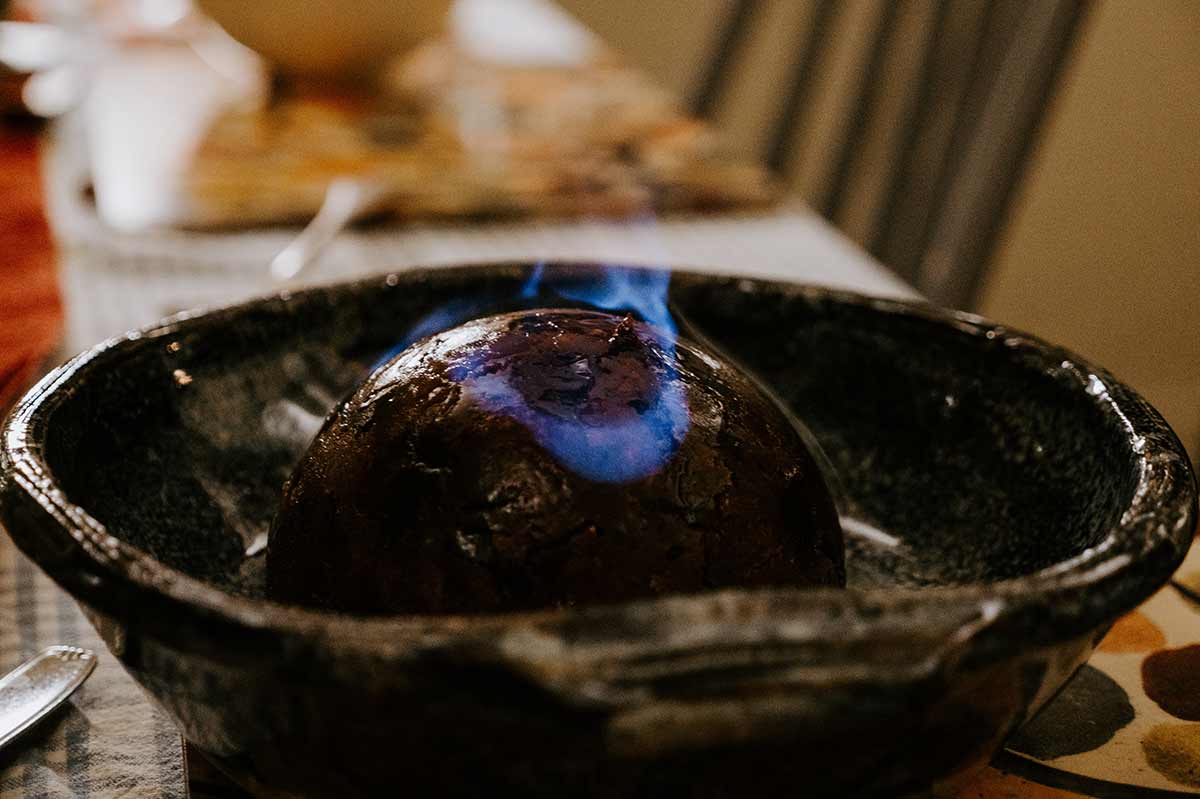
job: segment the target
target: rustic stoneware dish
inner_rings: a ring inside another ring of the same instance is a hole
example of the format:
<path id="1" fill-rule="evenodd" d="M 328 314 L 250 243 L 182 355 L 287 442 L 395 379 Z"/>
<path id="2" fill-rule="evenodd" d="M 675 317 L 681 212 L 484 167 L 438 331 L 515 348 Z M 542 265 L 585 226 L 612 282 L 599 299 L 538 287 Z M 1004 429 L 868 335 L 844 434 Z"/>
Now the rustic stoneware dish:
<path id="1" fill-rule="evenodd" d="M 886 795 L 947 780 L 985 761 L 1009 733 L 1042 705 L 1085 658 L 1112 621 L 1163 585 L 1186 551 L 1195 520 L 1195 481 L 1180 443 L 1153 408 L 1107 373 L 1057 348 L 971 316 L 801 286 L 679 273 L 672 278 L 672 301 L 729 353 L 759 374 L 810 424 L 842 482 L 848 539 L 849 590 L 728 591 L 615 606 L 485 617 L 357 618 L 275 604 L 264 599 L 261 547 L 284 480 L 326 412 L 429 311 L 464 316 L 511 308 L 529 270 L 520 264 L 405 273 L 283 296 L 174 320 L 86 352 L 44 379 L 9 417 L 3 439 L 2 521 L 19 546 L 83 605 L 117 657 L 177 720 L 186 736 L 253 791 L 278 796 L 476 795 L 487 789 L 528 796 Z M 553 279 L 574 280 L 574 268 L 561 268 Z"/>

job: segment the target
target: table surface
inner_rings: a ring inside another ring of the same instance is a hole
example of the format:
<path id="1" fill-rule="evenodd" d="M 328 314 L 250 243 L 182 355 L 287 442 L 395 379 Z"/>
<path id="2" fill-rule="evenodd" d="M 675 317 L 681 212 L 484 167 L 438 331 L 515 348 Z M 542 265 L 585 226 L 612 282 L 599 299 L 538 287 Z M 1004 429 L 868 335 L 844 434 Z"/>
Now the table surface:
<path id="1" fill-rule="evenodd" d="M 51 244 L 39 224 L 4 232 L 7 252 L 25 253 L 25 273 L 0 264 L 0 289 L 15 282 L 43 288 L 39 301 L 0 318 L 0 365 L 29 330 L 53 330 L 62 315 L 68 353 L 188 306 L 219 304 L 277 289 L 263 267 L 295 231 L 258 231 L 231 235 L 122 230 L 78 192 L 83 169 L 105 184 L 97 196 L 134 197 L 157 189 L 200 114 L 188 103 L 217 102 L 231 90 L 194 51 L 153 48 L 126 52 L 101 70 L 90 106 L 58 128 L 46 161 L 48 215 L 59 240 L 58 273 L 65 310 L 60 312 L 53 290 Z M 799 203 L 766 214 L 665 220 L 642 227 L 596 222 L 427 227 L 349 234 L 334 244 L 308 283 L 409 266 L 514 258 L 580 258 L 686 267 L 825 284 L 875 294 L 913 298 L 913 291 Z M 1200 725 L 1183 723 L 1147 697 L 1142 685 L 1143 664 L 1158 650 L 1183 652 L 1200 637 L 1193 597 L 1200 568 L 1194 552 L 1178 587 L 1169 587 L 1116 627 L 1071 695 L 1052 725 L 1026 740 L 1024 754 L 1008 753 L 958 797 L 1187 796 L 1200 786 Z M 105 652 L 100 669 L 63 715 L 0 765 L 0 796 L 183 796 L 185 780 L 179 737 Z M 4 540 L 0 541 L 0 666 L 8 667 L 41 646 L 58 642 L 101 646 L 74 606 Z M 494 52 L 510 55 L 535 42 L 545 60 L 572 58 L 587 36 L 536 0 L 468 0 L 465 28 L 479 32 L 470 13 L 489 15 L 502 5 L 508 24 L 492 28 Z M 1133 720 L 1087 739 L 1101 744 L 1081 749 L 1070 730 L 1103 727 L 1102 709 L 1113 704 L 1135 710 Z M 237 795 L 217 775 L 193 762 L 197 796 Z M 31 170 L 35 156 L 28 133 L 5 134 L 11 145 Z M 154 159 L 138 158 L 149 144 L 129 130 L 156 130 Z M 209 87 L 187 99 L 177 89 L 181 83 Z M 160 134 L 178 120 L 179 139 Z M 36 202 L 37 191 L 26 185 L 25 203 Z"/>

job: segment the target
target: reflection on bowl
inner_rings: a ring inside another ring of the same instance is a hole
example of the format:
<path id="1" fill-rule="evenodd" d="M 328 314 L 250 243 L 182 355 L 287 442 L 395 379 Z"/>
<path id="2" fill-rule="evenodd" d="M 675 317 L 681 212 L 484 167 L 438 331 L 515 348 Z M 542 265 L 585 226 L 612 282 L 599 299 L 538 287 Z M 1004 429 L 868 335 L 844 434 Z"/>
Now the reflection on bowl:
<path id="1" fill-rule="evenodd" d="M 1109 623 L 1160 587 L 1181 560 L 1194 526 L 1196 486 L 1181 445 L 1156 412 L 1105 372 L 1057 348 L 965 315 L 806 287 L 687 274 L 673 276 L 672 299 L 725 350 L 764 377 L 807 422 L 837 470 L 847 502 L 848 590 L 733 590 L 594 608 L 474 617 L 353 617 L 278 605 L 262 599 L 262 558 L 245 555 L 270 524 L 281 486 L 325 412 L 425 313 L 455 297 L 495 298 L 500 311 L 529 274 L 520 264 L 405 273 L 304 292 L 174 321 L 83 355 L 45 379 L 14 412 L 5 429 L 0 518 L 22 549 L 81 602 L 123 665 L 175 716 L 188 738 L 252 789 L 268 795 L 384 795 L 400 786 L 416 795 L 476 795 L 484 789 L 553 796 L 737 795 L 751 784 L 760 795 L 885 795 L 942 780 L 981 763 L 1078 668 Z"/>

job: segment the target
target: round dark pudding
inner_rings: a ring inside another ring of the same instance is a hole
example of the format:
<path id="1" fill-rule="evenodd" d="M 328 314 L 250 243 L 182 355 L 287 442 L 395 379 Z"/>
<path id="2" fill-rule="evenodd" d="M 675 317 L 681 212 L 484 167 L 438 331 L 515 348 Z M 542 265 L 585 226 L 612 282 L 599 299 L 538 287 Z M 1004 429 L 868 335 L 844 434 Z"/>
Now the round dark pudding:
<path id="1" fill-rule="evenodd" d="M 615 602 L 734 586 L 843 586 L 843 542 L 835 506 L 816 460 L 788 418 L 744 374 L 684 338 L 676 342 L 656 328 L 617 314 L 556 308 L 482 318 L 418 342 L 379 368 L 332 413 L 289 481 L 269 540 L 268 591 L 278 600 L 363 613 L 474 613 Z"/>

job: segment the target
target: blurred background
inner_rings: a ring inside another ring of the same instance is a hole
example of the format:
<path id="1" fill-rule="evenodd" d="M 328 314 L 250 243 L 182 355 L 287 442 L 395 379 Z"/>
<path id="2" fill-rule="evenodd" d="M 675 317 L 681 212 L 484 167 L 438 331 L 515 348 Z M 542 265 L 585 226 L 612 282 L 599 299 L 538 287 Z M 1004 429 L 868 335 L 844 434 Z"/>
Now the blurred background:
<path id="1" fill-rule="evenodd" d="M 1200 447 L 1200 11 L 1195 0 L 1097 0 L 1084 10 L 1028 161 L 1000 226 L 973 304 L 978 312 L 1036 333 L 1095 359 L 1141 391 L 1165 414 L 1196 458 Z M 683 97 L 694 96 L 721 31 L 736 3 L 720 0 L 656 4 L 653 15 L 638 0 L 560 0 L 564 5 Z M 717 119 L 740 151 L 765 157 L 763 135 L 782 69 L 797 58 L 797 31 L 811 24 L 817 2 L 770 2 L 734 61 L 732 89 L 718 102 Z M 838 137 L 828 131 L 845 123 L 845 101 L 864 58 L 838 60 L 838 43 L 870 42 L 888 4 L 871 0 L 850 0 L 829 27 L 824 79 L 832 84 L 816 102 L 806 140 L 792 144 L 809 154 L 787 176 L 799 192 L 819 203 Z M 920 48 L 940 8 L 936 2 L 894 3 L 896 34 L 883 58 L 884 92 L 900 92 L 920 71 L 917 59 L 902 54 Z M 873 247 L 873 233 L 857 207 L 844 210 L 838 225 L 863 246 Z M 954 0 L 950 13 L 967 18 L 986 10 L 983 0 Z M 885 184 L 899 164 L 883 159 L 872 179 Z"/>

